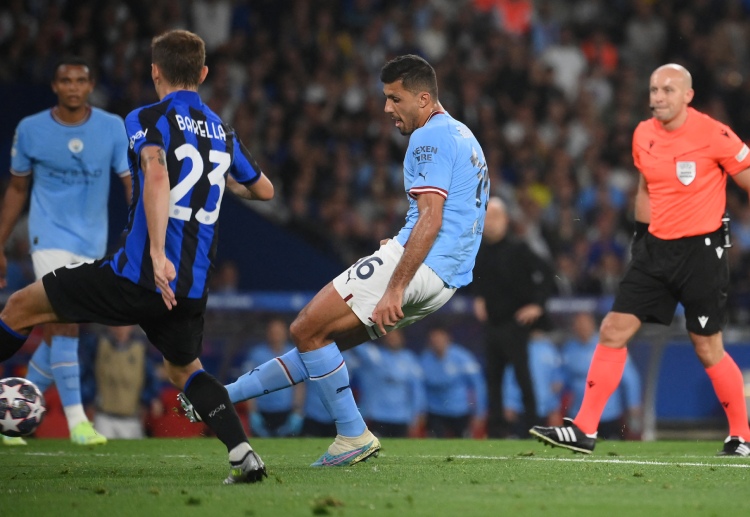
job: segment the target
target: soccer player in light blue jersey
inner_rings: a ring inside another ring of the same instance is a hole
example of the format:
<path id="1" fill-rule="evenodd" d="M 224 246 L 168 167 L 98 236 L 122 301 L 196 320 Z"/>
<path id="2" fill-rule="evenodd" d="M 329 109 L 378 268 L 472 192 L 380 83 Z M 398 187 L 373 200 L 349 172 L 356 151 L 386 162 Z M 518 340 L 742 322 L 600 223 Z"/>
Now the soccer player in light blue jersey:
<path id="1" fill-rule="evenodd" d="M 260 437 L 278 437 L 299 435 L 303 422 L 304 388 L 301 384 L 293 390 L 278 391 L 257 399 L 251 399 L 250 418 L 249 423 L 253 434 Z M 288 338 L 288 324 L 281 317 L 274 317 L 269 320 L 266 326 L 266 340 L 253 346 L 248 353 L 243 369 L 252 373 L 256 367 L 278 356 L 291 351 L 294 347 Z M 226 387 L 231 398 L 244 398 L 241 393 L 234 393 L 235 390 L 241 390 L 242 384 L 238 382 Z"/>
<path id="2" fill-rule="evenodd" d="M 7 263 L 3 248 L 24 207 L 33 177 L 28 225 L 34 271 L 37 279 L 53 270 L 71 263 L 91 261 L 102 257 L 106 251 L 108 224 L 107 216 L 111 174 L 116 174 L 122 181 L 128 203 L 131 195 L 131 185 L 127 157 L 127 138 L 123 121 L 120 117 L 90 106 L 87 101 L 94 85 L 89 66 L 80 58 L 70 57 L 59 62 L 51 86 L 58 99 L 56 106 L 25 118 L 18 124 L 11 152 L 11 177 L 0 214 L 0 288 L 6 285 Z M 78 351 L 79 328 L 77 324 L 53 323 L 44 326 L 44 338 L 29 363 L 28 378 L 43 391 L 54 383 L 58 390 L 73 442 L 82 445 L 105 444 L 107 439 L 96 432 L 86 416 L 81 402 Z M 3 437 L 5 445 L 25 445 L 24 439 Z"/>
<path id="3" fill-rule="evenodd" d="M 471 282 L 475 258 L 480 244 L 489 190 L 489 180 L 482 148 L 468 127 L 446 113 L 439 101 L 435 71 L 429 63 L 416 55 L 402 55 L 386 63 L 381 72 L 386 111 L 402 135 L 411 136 L 404 160 L 404 188 L 409 204 L 405 225 L 395 238 L 383 240 L 378 251 L 359 260 L 318 292 L 292 323 L 290 331 L 296 349 L 261 366 L 251 375 L 242 376 L 243 392 L 253 397 L 290 386 L 308 379 L 319 393 L 336 424 L 336 440 L 312 466 L 348 466 L 378 454 L 380 441 L 370 432 L 358 410 L 350 387 L 348 370 L 340 351 L 384 335 L 387 331 L 414 323 L 443 306 L 457 289 Z M 188 414 L 192 414 L 189 404 L 184 403 Z"/>
<path id="4" fill-rule="evenodd" d="M 474 355 L 466 348 L 454 342 L 446 329 L 438 325 L 431 328 L 428 334 L 428 345 L 421 354 L 420 361 L 423 370 L 426 396 L 426 427 L 428 436 L 439 438 L 458 438 L 482 435 L 487 408 L 487 386 L 479 363 Z"/>
<path id="5" fill-rule="evenodd" d="M 539 417 L 543 418 L 547 425 L 554 425 L 563 418 L 560 413 L 563 378 L 560 352 L 554 342 L 542 331 L 533 331 L 530 336 L 528 346 L 528 363 L 535 396 L 536 408 L 536 413 Z M 505 416 L 515 436 L 521 436 L 525 433 L 525 429 L 519 429 L 526 424 L 518 417 L 525 412 L 522 392 L 512 365 L 507 365 L 504 370 L 502 389 L 502 403 Z"/>
<path id="6" fill-rule="evenodd" d="M 572 324 L 573 336 L 562 345 L 562 370 L 565 390 L 571 393 L 570 405 L 565 410 L 565 416 L 576 415 L 581 407 L 589 367 L 599 339 L 595 318 L 589 313 L 579 313 L 574 316 Z M 621 382 L 614 394 L 607 401 L 598 426 L 598 436 L 607 439 L 623 439 L 623 422 L 628 432 L 636 435 L 640 432 L 642 420 L 642 394 L 641 379 L 632 359 L 628 355 L 625 365 Z"/>
<path id="7" fill-rule="evenodd" d="M 415 354 L 405 346 L 405 339 L 401 330 L 393 330 L 384 335 L 382 346 L 371 342 L 365 343 L 347 352 L 346 360 L 352 371 L 358 392 L 358 403 L 360 411 L 374 434 L 380 437 L 404 437 L 417 435 L 418 421 L 424 410 L 425 398 L 422 368 Z"/>

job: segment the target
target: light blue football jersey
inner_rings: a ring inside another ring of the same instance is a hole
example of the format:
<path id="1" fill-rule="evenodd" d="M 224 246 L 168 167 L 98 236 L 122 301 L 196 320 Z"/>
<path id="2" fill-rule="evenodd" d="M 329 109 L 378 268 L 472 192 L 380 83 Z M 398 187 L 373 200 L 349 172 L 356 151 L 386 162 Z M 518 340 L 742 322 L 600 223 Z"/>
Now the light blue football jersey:
<path id="1" fill-rule="evenodd" d="M 405 224 L 396 237 L 401 246 L 406 246 L 412 230 L 418 220 L 417 196 L 424 193 L 437 193 L 445 198 L 442 226 L 434 244 L 424 261 L 449 287 L 461 287 L 470 283 L 476 255 L 480 245 L 489 191 L 489 181 L 484 154 L 477 140 L 468 128 L 445 112 L 434 112 L 424 126 L 412 133 L 404 161 L 404 186 L 410 202 Z"/>
<path id="2" fill-rule="evenodd" d="M 396 424 L 411 424 L 420 413 L 424 411 L 425 397 L 422 371 L 418 358 L 411 350 L 405 349 L 394 350 L 384 346 L 379 346 L 368 341 L 352 349 L 345 359 L 359 389 L 357 400 L 360 412 L 365 419 Z"/>
<path id="3" fill-rule="evenodd" d="M 482 416 L 487 410 L 487 395 L 485 379 L 480 365 L 473 353 L 459 344 L 451 343 L 442 357 L 438 357 L 431 348 L 426 348 L 419 357 L 424 377 L 426 397 L 426 408 L 428 412 L 438 415 L 452 417 L 459 417 L 471 414 L 477 416 Z"/>
<path id="4" fill-rule="evenodd" d="M 32 251 L 47 249 L 60 249 L 88 257 L 99 258 L 106 253 L 108 222 L 108 203 L 111 174 L 129 173 L 127 154 L 128 142 L 123 121 L 120 117 L 92 107 L 91 116 L 83 123 L 76 125 L 64 125 L 53 118 L 51 109 L 24 118 L 17 127 L 11 152 L 11 172 L 16 175 L 33 175 L 29 219 L 29 235 Z"/>

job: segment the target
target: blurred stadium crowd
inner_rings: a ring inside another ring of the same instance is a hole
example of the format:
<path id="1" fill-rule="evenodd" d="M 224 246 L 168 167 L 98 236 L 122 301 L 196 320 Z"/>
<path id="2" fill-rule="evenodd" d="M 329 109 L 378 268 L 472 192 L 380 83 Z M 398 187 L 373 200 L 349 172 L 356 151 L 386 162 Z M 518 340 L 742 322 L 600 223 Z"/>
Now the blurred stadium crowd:
<path id="1" fill-rule="evenodd" d="M 437 69 L 442 105 L 474 131 L 487 152 L 493 191 L 511 206 L 515 232 L 556 266 L 560 295 L 612 294 L 626 262 L 637 177 L 629 150 L 635 124 L 648 117 L 647 90 L 649 72 L 663 62 L 680 62 L 692 72 L 696 94 L 693 106 L 730 125 L 744 140 L 750 138 L 749 0 L 316 0 L 120 0 L 102 1 L 8 0 L 0 8 L 0 81 L 48 84 L 55 61 L 63 53 L 81 54 L 94 64 L 97 87 L 92 102 L 124 117 L 134 107 L 157 100 L 150 79 L 149 46 L 151 36 L 175 27 L 196 31 L 208 44 L 210 76 L 200 92 L 209 105 L 235 128 L 281 192 L 266 214 L 313 242 L 324 241 L 346 264 L 371 251 L 379 239 L 393 235 L 402 222 L 406 204 L 400 172 L 406 140 L 399 135 L 384 114 L 379 69 L 389 57 L 412 52 L 426 57 Z M 736 322 L 750 322 L 750 207 L 735 188 L 728 202 L 734 221 L 732 317 Z"/>

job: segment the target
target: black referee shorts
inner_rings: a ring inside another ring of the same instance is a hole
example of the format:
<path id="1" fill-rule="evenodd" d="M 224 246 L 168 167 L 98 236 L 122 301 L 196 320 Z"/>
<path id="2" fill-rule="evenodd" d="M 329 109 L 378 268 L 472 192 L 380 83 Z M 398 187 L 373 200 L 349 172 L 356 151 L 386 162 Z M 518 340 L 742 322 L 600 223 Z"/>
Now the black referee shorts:
<path id="1" fill-rule="evenodd" d="M 712 335 L 721 331 L 726 319 L 726 307 L 729 278 L 728 254 L 722 243 L 720 230 L 713 233 L 673 240 L 663 240 L 647 233 L 633 245 L 633 257 L 618 288 L 612 311 L 633 314 L 645 322 L 652 322 L 667 325 L 671 324 L 678 301 L 684 306 L 687 330 L 698 335 Z"/>
<path id="2" fill-rule="evenodd" d="M 169 311 L 160 294 L 140 286 L 115 274 L 107 258 L 90 263 L 79 263 L 60 268 L 46 275 L 42 279 L 46 293 L 56 314 L 64 321 L 80 323 L 91 322 L 114 326 L 139 324 L 150 341 L 170 363 L 180 366 L 188 364 L 199 357 L 202 349 L 204 318 L 206 299 L 178 298 L 176 306 Z"/>

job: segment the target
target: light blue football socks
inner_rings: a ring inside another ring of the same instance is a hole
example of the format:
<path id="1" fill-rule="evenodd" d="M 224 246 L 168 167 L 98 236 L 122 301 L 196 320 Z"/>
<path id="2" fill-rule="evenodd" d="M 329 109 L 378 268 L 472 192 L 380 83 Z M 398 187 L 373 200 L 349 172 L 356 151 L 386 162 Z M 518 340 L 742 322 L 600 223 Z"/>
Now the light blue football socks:
<path id="1" fill-rule="evenodd" d="M 35 351 L 30 360 L 26 378 L 37 386 L 42 393 L 55 381 L 52 373 L 50 356 L 51 352 L 50 347 L 46 342 L 42 341 Z"/>
<path id="2" fill-rule="evenodd" d="M 52 336 L 52 340 L 50 355 L 51 371 L 63 406 L 68 406 L 76 404 L 81 404 L 80 381 L 80 368 L 78 360 L 78 338 L 65 336 Z"/>
<path id="3" fill-rule="evenodd" d="M 366 431 L 366 425 L 357 408 L 351 389 L 348 371 L 342 355 L 335 342 L 324 347 L 310 352 L 302 353 L 300 355 L 309 375 L 310 383 L 318 393 L 335 422 L 338 434 L 347 437 L 358 437 Z"/>
<path id="4" fill-rule="evenodd" d="M 71 431 L 80 424 L 88 421 L 82 405 L 80 387 L 80 368 L 78 360 L 78 345 L 79 341 L 78 337 L 58 336 L 51 336 L 50 359 L 52 375 L 60 397 L 69 427 Z"/>
<path id="5" fill-rule="evenodd" d="M 304 381 L 308 378 L 308 373 L 296 348 L 281 356 L 270 360 L 238 378 L 235 382 L 226 386 L 231 402 L 236 403 L 286 388 Z"/>

